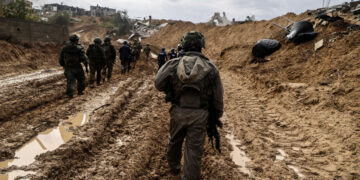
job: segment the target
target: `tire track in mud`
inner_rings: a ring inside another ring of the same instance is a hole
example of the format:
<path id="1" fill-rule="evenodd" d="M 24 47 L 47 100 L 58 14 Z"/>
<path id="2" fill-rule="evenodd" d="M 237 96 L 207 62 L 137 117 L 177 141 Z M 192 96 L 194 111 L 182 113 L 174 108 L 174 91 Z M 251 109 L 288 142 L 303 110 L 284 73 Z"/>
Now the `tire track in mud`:
<path id="1" fill-rule="evenodd" d="M 119 114 L 123 112 L 127 105 L 129 105 L 129 99 L 133 97 L 137 90 L 143 83 L 140 79 L 132 81 L 122 85 L 108 103 L 110 106 L 105 106 L 97 111 L 93 116 L 88 124 L 75 131 L 76 137 L 56 150 L 42 155 L 38 159 L 40 160 L 34 164 L 37 166 L 40 170 L 35 179 L 50 178 L 61 179 L 75 177 L 81 169 L 86 167 L 87 159 L 95 154 L 97 148 L 102 147 L 103 143 L 110 142 L 115 143 L 111 137 L 112 133 L 107 130 L 115 125 L 114 122 L 118 118 Z"/>
<path id="2" fill-rule="evenodd" d="M 321 117 L 331 117 L 326 111 L 327 116 L 320 112 L 308 112 L 298 109 L 284 108 L 275 101 L 271 104 L 247 89 L 247 80 L 240 78 L 235 74 L 225 73 L 224 80 L 224 86 L 227 92 L 225 98 L 227 113 L 231 127 L 230 131 L 234 133 L 236 137 L 241 140 L 244 150 L 249 156 L 251 161 L 245 165 L 251 170 L 252 178 L 259 179 L 267 178 L 293 179 L 303 178 L 308 179 L 326 179 L 335 177 L 348 179 L 359 178 L 355 164 L 359 162 L 359 158 L 353 155 L 349 154 L 342 142 L 344 138 L 339 138 L 340 134 L 332 133 L 328 130 L 333 128 L 329 125 L 314 126 L 318 121 L 322 122 L 327 120 Z M 337 118 L 345 118 L 345 116 L 341 116 Z M 340 167 L 343 171 L 338 171 Z M 343 132 L 345 135 L 350 133 Z"/>
<path id="3" fill-rule="evenodd" d="M 63 75 L 59 77 L 53 77 L 34 82 L 26 82 L 25 85 L 20 84 L 20 88 L 21 92 L 17 92 L 13 87 L 9 87 L 9 89 L 13 90 L 17 93 L 11 97 L 15 99 L 14 101 L 22 101 L 22 99 L 16 99 L 16 94 L 21 94 L 25 96 L 29 92 L 37 92 L 41 91 L 33 88 L 34 84 L 44 84 L 44 87 L 40 90 L 44 92 L 43 95 L 38 98 L 38 92 L 29 98 L 30 103 L 23 103 L 26 104 L 31 105 L 31 98 L 36 96 L 39 100 L 34 102 L 39 103 L 39 106 L 31 110 L 24 110 L 24 112 L 0 124 L 0 139 L 3 139 L 0 143 L 0 160 L 12 158 L 14 155 L 14 151 L 39 133 L 44 131 L 49 128 L 57 126 L 60 121 L 65 119 L 77 112 L 86 110 L 81 105 L 90 101 L 94 98 L 98 98 L 101 93 L 112 91 L 111 88 L 121 81 L 128 77 L 120 74 L 116 67 L 114 71 L 114 76 L 111 82 L 95 88 L 86 90 L 84 95 L 80 96 L 76 96 L 71 100 L 65 97 L 64 93 L 66 87 Z M 14 103 L 13 110 L 22 109 L 23 104 Z M 54 99 L 53 97 L 58 97 Z"/>

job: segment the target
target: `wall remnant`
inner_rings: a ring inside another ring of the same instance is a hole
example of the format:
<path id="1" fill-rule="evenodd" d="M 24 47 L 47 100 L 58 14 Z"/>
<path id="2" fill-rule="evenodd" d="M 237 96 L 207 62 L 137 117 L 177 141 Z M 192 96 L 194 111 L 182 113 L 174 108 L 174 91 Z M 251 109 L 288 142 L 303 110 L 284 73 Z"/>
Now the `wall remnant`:
<path id="1" fill-rule="evenodd" d="M 7 40 L 13 42 L 30 43 L 41 42 L 62 43 L 68 39 L 69 33 L 67 26 L 55 25 L 41 23 L 24 21 L 24 20 L 4 18 L 0 18 L 0 39 Z"/>

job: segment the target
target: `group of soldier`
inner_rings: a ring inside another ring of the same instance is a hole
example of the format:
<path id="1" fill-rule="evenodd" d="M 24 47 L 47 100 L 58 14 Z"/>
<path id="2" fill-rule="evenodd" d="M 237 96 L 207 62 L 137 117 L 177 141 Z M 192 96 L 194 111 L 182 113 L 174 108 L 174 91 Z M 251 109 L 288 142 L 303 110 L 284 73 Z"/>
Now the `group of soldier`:
<path id="1" fill-rule="evenodd" d="M 159 69 L 169 60 L 176 59 L 174 58 L 182 57 L 184 54 L 184 52 L 181 44 L 179 44 L 177 49 L 177 53 L 173 47 L 168 54 L 166 53 L 165 48 L 162 48 L 160 53 L 158 55 L 158 63 Z"/>
<path id="2" fill-rule="evenodd" d="M 158 56 L 158 61 L 159 69 L 155 78 L 155 87 L 166 94 L 166 102 L 171 102 L 170 117 L 170 132 L 167 151 L 167 158 L 171 174 L 178 175 L 183 170 L 182 178 L 186 180 L 193 179 L 195 180 L 200 179 L 201 164 L 201 160 L 204 149 L 205 136 L 208 134 L 210 140 L 216 139 L 216 148 L 220 153 L 220 137 L 216 127 L 222 127 L 222 123 L 220 119 L 222 117 L 224 105 L 223 100 L 223 87 L 221 81 L 219 72 L 214 64 L 202 53 L 202 49 L 205 48 L 205 38 L 201 32 L 191 31 L 184 35 L 178 48 L 178 53 L 173 48 L 168 55 L 163 47 Z M 83 69 L 80 63 L 84 64 L 88 73 L 88 64 L 90 64 L 90 86 L 94 88 L 95 73 L 97 85 L 101 83 L 101 73 L 106 74 L 107 79 L 110 80 L 113 66 L 116 58 L 116 51 L 109 38 L 105 38 L 103 45 L 100 38 L 95 38 L 94 44 L 91 44 L 85 53 L 83 47 L 78 44 L 79 39 L 76 35 L 70 36 L 70 43 L 64 46 L 59 59 L 60 65 L 64 67 L 67 80 L 67 96 L 72 97 L 74 93 L 73 88 L 77 79 L 78 94 L 81 94 L 85 88 L 85 78 Z M 141 49 L 141 45 L 137 40 L 132 47 L 129 43 L 125 41 L 119 50 L 122 67 L 122 73 L 129 72 L 131 62 L 135 65 L 140 55 Z M 148 61 L 151 49 L 149 45 L 147 44 L 144 50 Z M 182 146 L 185 141 L 184 165 L 181 168 L 182 150 Z"/>
<path id="3" fill-rule="evenodd" d="M 75 84 L 77 81 L 77 89 L 78 95 L 82 95 L 86 87 L 85 74 L 81 63 L 83 63 L 87 73 L 90 73 L 90 77 L 89 84 L 91 88 L 95 87 L 94 83 L 96 82 L 97 86 L 101 86 L 101 82 L 110 81 L 113 69 L 116 59 L 116 52 L 115 48 L 111 43 L 111 37 L 105 37 L 103 44 L 100 38 L 95 38 L 92 44 L 90 44 L 85 53 L 84 47 L 79 44 L 79 37 L 76 35 L 72 35 L 69 40 L 62 49 L 59 59 L 59 63 L 64 69 L 64 73 L 67 80 L 67 87 L 66 94 L 71 98 L 73 97 Z M 133 45 L 125 41 L 119 51 L 123 74 L 130 71 L 130 69 L 135 68 L 136 63 L 139 59 L 142 48 L 140 41 L 135 40 Z M 147 61 L 151 50 L 149 44 L 147 44 L 144 50 Z"/>

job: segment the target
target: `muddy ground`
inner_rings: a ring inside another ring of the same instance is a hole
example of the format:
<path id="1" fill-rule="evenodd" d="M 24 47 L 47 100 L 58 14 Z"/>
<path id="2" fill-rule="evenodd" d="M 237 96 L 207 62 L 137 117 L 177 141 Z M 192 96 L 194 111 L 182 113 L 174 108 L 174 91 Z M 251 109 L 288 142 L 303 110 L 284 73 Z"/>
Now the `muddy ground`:
<path id="1" fill-rule="evenodd" d="M 42 72 L 40 77 L 35 75 L 18 82 L 13 76 L 13 81 L 0 81 L 7 86 L 2 86 L 2 93 L 0 136 L 2 140 L 0 146 L 2 160 L 11 159 L 35 137 L 48 129 L 57 128 L 70 117 L 85 113 L 89 118 L 88 122 L 82 126 L 71 127 L 66 129 L 73 134 L 66 142 L 53 150 L 37 156 L 36 160 L 27 165 L 5 167 L 0 171 L 2 179 L 10 179 L 16 174 L 35 179 L 167 179 L 179 178 L 170 175 L 165 156 L 168 133 L 169 116 L 168 111 L 170 105 L 164 102 L 164 95 L 158 92 L 154 87 L 153 81 L 156 70 L 156 63 L 140 61 L 136 70 L 128 75 L 121 75 L 117 66 L 113 80 L 93 89 L 87 89 L 85 94 L 70 100 L 64 95 L 65 87 L 65 80 L 59 69 Z M 355 122 L 352 116 L 338 113 L 314 113 L 294 107 L 285 107 L 273 100 L 262 97 L 249 88 L 250 81 L 245 78 L 229 72 L 221 72 L 225 90 L 225 105 L 224 128 L 221 132 L 222 138 L 222 154 L 216 153 L 207 142 L 203 162 L 202 179 L 327 179 L 331 178 L 344 179 L 359 179 L 359 159 L 351 144 L 344 143 L 349 137 L 357 135 L 345 130 Z M 330 119 L 333 124 L 323 122 Z M 39 139 L 46 145 L 46 140 Z M 340 118 L 343 123 L 339 124 Z"/>
<path id="2" fill-rule="evenodd" d="M 224 128 L 220 130 L 222 139 L 222 154 L 217 153 L 207 142 L 202 162 L 202 179 L 360 179 L 360 130 L 358 104 L 358 73 L 351 69 L 358 67 L 358 41 L 352 41 L 353 37 L 359 37 L 359 31 L 350 33 L 317 53 L 325 56 L 331 52 L 336 55 L 336 64 L 332 63 L 332 55 L 317 64 L 320 68 L 311 66 L 317 54 L 312 51 L 313 41 L 301 46 L 285 44 L 285 48 L 271 56 L 274 60 L 266 64 L 246 64 L 251 45 L 261 36 L 266 37 L 270 32 L 252 31 L 264 26 L 269 26 L 271 22 L 258 22 L 250 24 L 227 27 L 212 27 L 182 23 L 169 26 L 148 40 L 154 48 L 175 46 L 180 36 L 186 31 L 193 28 L 204 31 L 209 45 L 205 52 L 219 67 L 225 91 L 225 113 L 223 118 Z M 168 136 L 169 110 L 170 105 L 165 103 L 163 94 L 155 89 L 153 81 L 157 68 L 155 60 L 146 63 L 142 57 L 135 70 L 126 75 L 121 75 L 119 62 L 116 63 L 113 80 L 93 89 L 87 88 L 85 94 L 69 99 L 64 95 L 66 82 L 62 70 L 56 67 L 55 53 L 59 50 L 53 50 L 48 65 L 44 64 L 32 70 L 25 68 L 22 75 L 5 72 L 0 77 L 0 180 L 17 178 L 48 179 L 180 179 L 170 174 L 166 161 L 166 148 Z M 80 34 L 88 44 L 94 36 L 105 34 L 105 28 L 94 29 L 90 25 L 74 27 L 73 31 L 84 30 Z M 327 85 L 319 85 L 317 82 L 329 74 L 331 68 L 345 64 L 340 58 L 347 58 L 350 68 L 344 68 L 336 74 L 337 79 Z M 306 72 L 308 68 L 312 73 L 304 73 L 288 79 L 276 74 L 285 74 L 292 76 L 294 72 Z M 157 37 L 176 31 L 177 36 L 172 35 L 164 41 Z M 241 46 L 228 39 L 241 39 Z M 354 44 L 345 50 L 339 47 L 346 44 Z M 243 37 L 243 33 L 257 33 L 250 37 Z M 221 48 L 216 50 L 217 42 L 224 42 Z M 222 49 L 226 49 L 224 57 L 218 57 Z M 301 57 L 310 59 L 305 66 Z M 283 23 L 282 19 L 273 19 L 278 23 Z M 216 36 L 219 32 L 230 36 Z M 324 29 L 325 34 L 332 34 Z M 22 48 L 15 47 L 19 52 Z"/>

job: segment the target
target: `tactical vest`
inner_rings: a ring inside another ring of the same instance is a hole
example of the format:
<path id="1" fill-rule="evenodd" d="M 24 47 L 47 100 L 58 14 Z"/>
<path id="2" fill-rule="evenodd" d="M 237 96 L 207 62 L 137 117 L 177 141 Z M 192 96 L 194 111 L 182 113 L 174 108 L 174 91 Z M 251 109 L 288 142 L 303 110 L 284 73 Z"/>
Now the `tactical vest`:
<path id="1" fill-rule="evenodd" d="M 76 45 L 69 45 L 69 46 L 65 48 L 64 57 L 65 66 L 68 67 L 72 67 L 76 66 L 80 64 L 80 54 L 79 50 Z"/>

